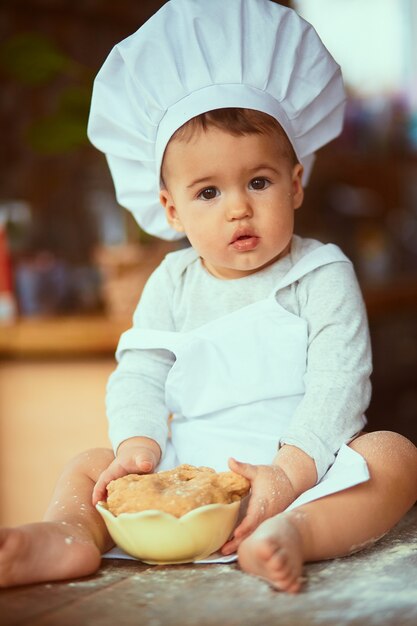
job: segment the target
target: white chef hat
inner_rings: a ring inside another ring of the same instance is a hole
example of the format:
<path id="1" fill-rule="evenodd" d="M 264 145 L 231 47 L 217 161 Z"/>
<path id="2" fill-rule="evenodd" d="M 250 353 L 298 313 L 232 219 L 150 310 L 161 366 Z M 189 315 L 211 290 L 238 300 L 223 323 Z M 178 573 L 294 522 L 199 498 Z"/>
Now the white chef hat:
<path id="1" fill-rule="evenodd" d="M 120 204 L 130 210 L 141 227 L 149 233 L 165 239 L 174 239 L 181 235 L 169 227 L 159 200 L 160 171 L 163 154 L 169 140 L 176 130 L 191 118 L 213 109 L 238 107 L 258 110 L 274 117 L 285 131 L 305 171 L 304 184 L 307 180 L 316 150 L 337 136 L 342 128 L 345 97 L 340 69 L 323 44 L 312 26 L 291 10 L 268 0 L 170 0 L 136 32 L 113 48 L 95 80 L 88 129 L 89 138 L 94 145 L 106 154 Z"/>

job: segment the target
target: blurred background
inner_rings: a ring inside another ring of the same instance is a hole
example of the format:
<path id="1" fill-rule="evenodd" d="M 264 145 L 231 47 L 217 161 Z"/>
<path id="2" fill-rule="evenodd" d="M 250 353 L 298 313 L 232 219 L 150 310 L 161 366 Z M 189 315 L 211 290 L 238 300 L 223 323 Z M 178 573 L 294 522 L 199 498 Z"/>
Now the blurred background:
<path id="1" fill-rule="evenodd" d="M 127 211 L 117 205 L 105 158 L 87 143 L 86 128 L 93 79 L 113 45 L 134 31 L 165 2 L 153 0 L 4 0 L 0 1 L 0 503 L 0 523 L 18 523 L 40 518 L 56 478 L 66 460 L 88 446 L 107 445 L 104 397 L 106 380 L 114 366 L 113 353 L 120 333 L 129 326 L 132 313 L 148 275 L 174 245 L 159 241 L 141 232 Z M 373 398 L 368 414 L 371 429 L 391 428 L 417 441 L 417 4 L 414 0 L 297 0 L 286 2 L 312 23 L 343 70 L 348 96 L 345 128 L 342 135 L 319 153 L 303 207 L 297 214 L 297 233 L 340 245 L 355 265 L 367 305 L 374 353 Z"/>

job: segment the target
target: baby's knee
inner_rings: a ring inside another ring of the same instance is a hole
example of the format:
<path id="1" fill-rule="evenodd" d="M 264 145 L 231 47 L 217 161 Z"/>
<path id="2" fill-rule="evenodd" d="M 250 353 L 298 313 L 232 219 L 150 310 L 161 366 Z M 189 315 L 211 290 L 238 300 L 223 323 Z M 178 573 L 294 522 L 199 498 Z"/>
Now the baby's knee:
<path id="1" fill-rule="evenodd" d="M 391 475 L 394 479 L 395 475 L 399 481 L 405 482 L 414 487 L 417 494 L 417 448 L 412 442 L 402 435 L 391 431 L 376 431 L 364 435 L 354 440 L 350 445 L 355 450 L 365 458 L 372 473 L 376 471 Z"/>
<path id="2" fill-rule="evenodd" d="M 417 448 L 412 442 L 402 435 L 398 433 L 390 431 L 375 431 L 363 435 L 355 439 L 350 445 L 355 450 L 360 454 L 367 455 L 378 456 L 384 458 L 388 461 L 397 457 L 412 466 L 417 465 Z"/>
<path id="3" fill-rule="evenodd" d="M 84 451 L 78 454 L 68 462 L 64 471 L 82 473 L 82 474 L 99 476 L 98 475 L 107 468 L 114 459 L 114 454 L 112 450 L 108 448 L 92 448 Z"/>

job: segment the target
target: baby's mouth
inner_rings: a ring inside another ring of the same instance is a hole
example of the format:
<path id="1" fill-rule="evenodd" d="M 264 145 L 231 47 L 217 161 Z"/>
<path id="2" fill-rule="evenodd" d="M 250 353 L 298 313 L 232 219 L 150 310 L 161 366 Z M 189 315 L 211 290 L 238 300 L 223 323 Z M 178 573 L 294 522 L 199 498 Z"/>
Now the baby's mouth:
<path id="1" fill-rule="evenodd" d="M 248 231 L 237 231 L 234 235 L 230 243 L 231 246 L 238 251 L 249 251 L 254 249 L 257 247 L 260 238 L 252 232 Z"/>

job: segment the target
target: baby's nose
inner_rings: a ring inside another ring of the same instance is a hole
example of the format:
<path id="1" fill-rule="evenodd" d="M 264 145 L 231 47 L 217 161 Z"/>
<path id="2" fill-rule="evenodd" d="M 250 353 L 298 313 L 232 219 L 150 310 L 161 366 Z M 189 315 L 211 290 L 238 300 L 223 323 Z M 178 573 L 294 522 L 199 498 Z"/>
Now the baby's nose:
<path id="1" fill-rule="evenodd" d="M 248 197 L 244 194 L 236 194 L 228 200 L 226 211 L 226 216 L 228 220 L 239 220 L 253 215 L 253 211 L 252 206 Z"/>

